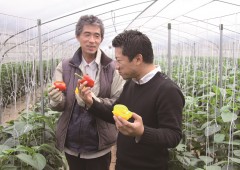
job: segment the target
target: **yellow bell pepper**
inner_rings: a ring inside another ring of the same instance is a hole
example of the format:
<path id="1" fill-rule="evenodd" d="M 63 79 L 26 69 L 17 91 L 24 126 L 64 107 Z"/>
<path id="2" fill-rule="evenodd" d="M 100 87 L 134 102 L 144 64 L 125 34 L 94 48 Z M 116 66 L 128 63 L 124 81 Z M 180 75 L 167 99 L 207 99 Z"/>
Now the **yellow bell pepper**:
<path id="1" fill-rule="evenodd" d="M 79 90 L 77 86 L 75 89 L 75 94 L 79 94 Z M 83 87 L 83 91 L 85 88 L 86 87 Z"/>
<path id="2" fill-rule="evenodd" d="M 79 90 L 76 86 L 75 93 L 75 94 L 79 94 Z"/>
<path id="3" fill-rule="evenodd" d="M 127 120 L 132 117 L 132 112 L 128 110 L 128 108 L 124 105 L 120 104 L 116 104 L 113 109 L 112 113 L 116 116 L 119 116 L 126 120 Z"/>

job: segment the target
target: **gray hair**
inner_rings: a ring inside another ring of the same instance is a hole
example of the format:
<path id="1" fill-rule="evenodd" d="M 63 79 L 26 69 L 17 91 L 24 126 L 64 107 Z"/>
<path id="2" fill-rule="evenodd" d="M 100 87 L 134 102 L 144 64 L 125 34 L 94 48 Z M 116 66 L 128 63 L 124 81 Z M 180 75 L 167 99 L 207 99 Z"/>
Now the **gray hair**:
<path id="1" fill-rule="evenodd" d="M 102 20 L 97 17 L 93 15 L 83 15 L 85 16 L 81 16 L 76 25 L 75 35 L 78 36 L 80 35 L 83 30 L 84 25 L 96 25 L 100 27 L 101 35 L 102 40 L 104 36 L 104 26 Z"/>

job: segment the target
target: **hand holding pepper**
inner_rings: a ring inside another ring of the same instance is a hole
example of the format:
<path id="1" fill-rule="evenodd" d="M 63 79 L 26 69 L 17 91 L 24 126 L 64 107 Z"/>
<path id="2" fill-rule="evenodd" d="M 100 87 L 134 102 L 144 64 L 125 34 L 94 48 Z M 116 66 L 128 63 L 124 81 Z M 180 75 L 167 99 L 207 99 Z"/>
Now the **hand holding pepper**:
<path id="1" fill-rule="evenodd" d="M 75 94 L 77 101 L 81 106 L 82 100 L 84 102 L 85 106 L 89 107 L 91 106 L 93 102 L 91 89 L 94 85 L 94 80 L 93 80 L 87 75 L 81 76 L 76 73 L 74 74 L 79 78 L 77 86 L 75 90 Z"/>
<path id="2" fill-rule="evenodd" d="M 124 105 L 120 104 L 116 104 L 113 109 L 112 113 L 116 116 L 119 116 L 126 120 L 127 120 L 132 117 L 132 112 L 128 110 L 128 108 Z"/>
<path id="3" fill-rule="evenodd" d="M 60 81 L 56 81 L 52 84 L 54 85 L 48 88 L 48 95 L 50 99 L 51 100 L 55 102 L 59 102 L 58 103 L 62 101 L 63 97 L 63 93 L 62 92 L 66 90 L 66 84 L 64 82 Z"/>
<path id="4" fill-rule="evenodd" d="M 94 80 L 92 80 L 90 76 L 86 75 L 80 76 L 80 75 L 76 73 L 74 74 L 80 78 L 80 80 L 78 82 L 82 84 L 83 82 L 87 81 L 86 87 L 88 87 L 92 88 L 94 85 Z"/>
<path id="5" fill-rule="evenodd" d="M 54 84 L 55 88 L 57 88 L 61 91 L 65 91 L 66 89 L 66 84 L 62 81 L 55 81 Z"/>

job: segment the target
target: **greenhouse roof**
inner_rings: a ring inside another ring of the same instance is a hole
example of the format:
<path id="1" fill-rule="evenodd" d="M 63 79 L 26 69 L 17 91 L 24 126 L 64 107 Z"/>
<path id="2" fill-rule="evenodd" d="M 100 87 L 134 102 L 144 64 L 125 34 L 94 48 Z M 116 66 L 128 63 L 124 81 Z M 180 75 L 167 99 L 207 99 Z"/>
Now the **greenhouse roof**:
<path id="1" fill-rule="evenodd" d="M 168 38 L 168 24 L 171 23 L 171 40 L 172 44 L 177 43 L 190 43 L 208 41 L 214 43 L 219 40 L 219 32 L 220 24 L 223 24 L 223 35 L 225 41 L 238 41 L 240 36 L 240 0 L 131 0 L 83 0 L 79 1 L 73 0 L 47 0 L 38 1 L 28 0 L 16 1 L 12 0 L 4 1 L 0 1 L 0 29 L 4 28 L 9 30 L 13 29 L 17 32 L 33 27 L 37 24 L 37 19 L 41 19 L 42 27 L 42 34 L 53 33 L 58 36 L 58 41 L 66 41 L 76 43 L 74 33 L 75 25 L 80 16 L 86 14 L 93 14 L 98 16 L 104 21 L 105 29 L 105 36 L 102 45 L 110 49 L 112 39 L 119 33 L 126 29 L 137 29 L 147 34 L 155 45 L 166 45 Z M 9 19 L 14 16 L 15 20 Z"/>

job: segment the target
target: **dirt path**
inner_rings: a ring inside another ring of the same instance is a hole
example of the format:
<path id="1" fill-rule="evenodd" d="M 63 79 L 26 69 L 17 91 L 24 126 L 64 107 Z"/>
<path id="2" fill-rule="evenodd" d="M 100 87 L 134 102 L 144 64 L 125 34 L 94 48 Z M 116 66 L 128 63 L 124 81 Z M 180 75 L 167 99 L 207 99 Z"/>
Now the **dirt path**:
<path id="1" fill-rule="evenodd" d="M 116 158 L 116 146 L 113 146 L 112 149 L 112 158 L 110 168 L 109 170 L 115 170 Z"/>
<path id="2" fill-rule="evenodd" d="M 4 108 L 2 108 L 2 112 L 0 122 L 1 120 L 0 124 L 4 125 L 7 122 L 11 120 L 16 120 L 19 116 L 20 113 L 28 107 L 29 110 L 31 108 L 33 104 L 35 104 L 38 99 L 40 99 L 41 95 L 40 94 L 40 89 L 37 89 L 37 90 L 29 94 L 29 96 L 25 95 L 26 96 L 23 96 L 16 101 L 16 103 L 13 103 L 8 105 Z M 28 96 L 28 101 L 27 99 Z M 26 102 L 29 101 L 28 103 Z"/>
<path id="3" fill-rule="evenodd" d="M 2 117 L 1 121 L 3 122 L 0 122 L 4 125 L 7 122 L 11 120 L 15 120 L 19 117 L 19 113 L 23 111 L 26 108 L 25 101 L 22 97 L 22 99 L 16 102 L 16 106 L 15 104 L 11 104 L 4 108 L 3 109 Z"/>

